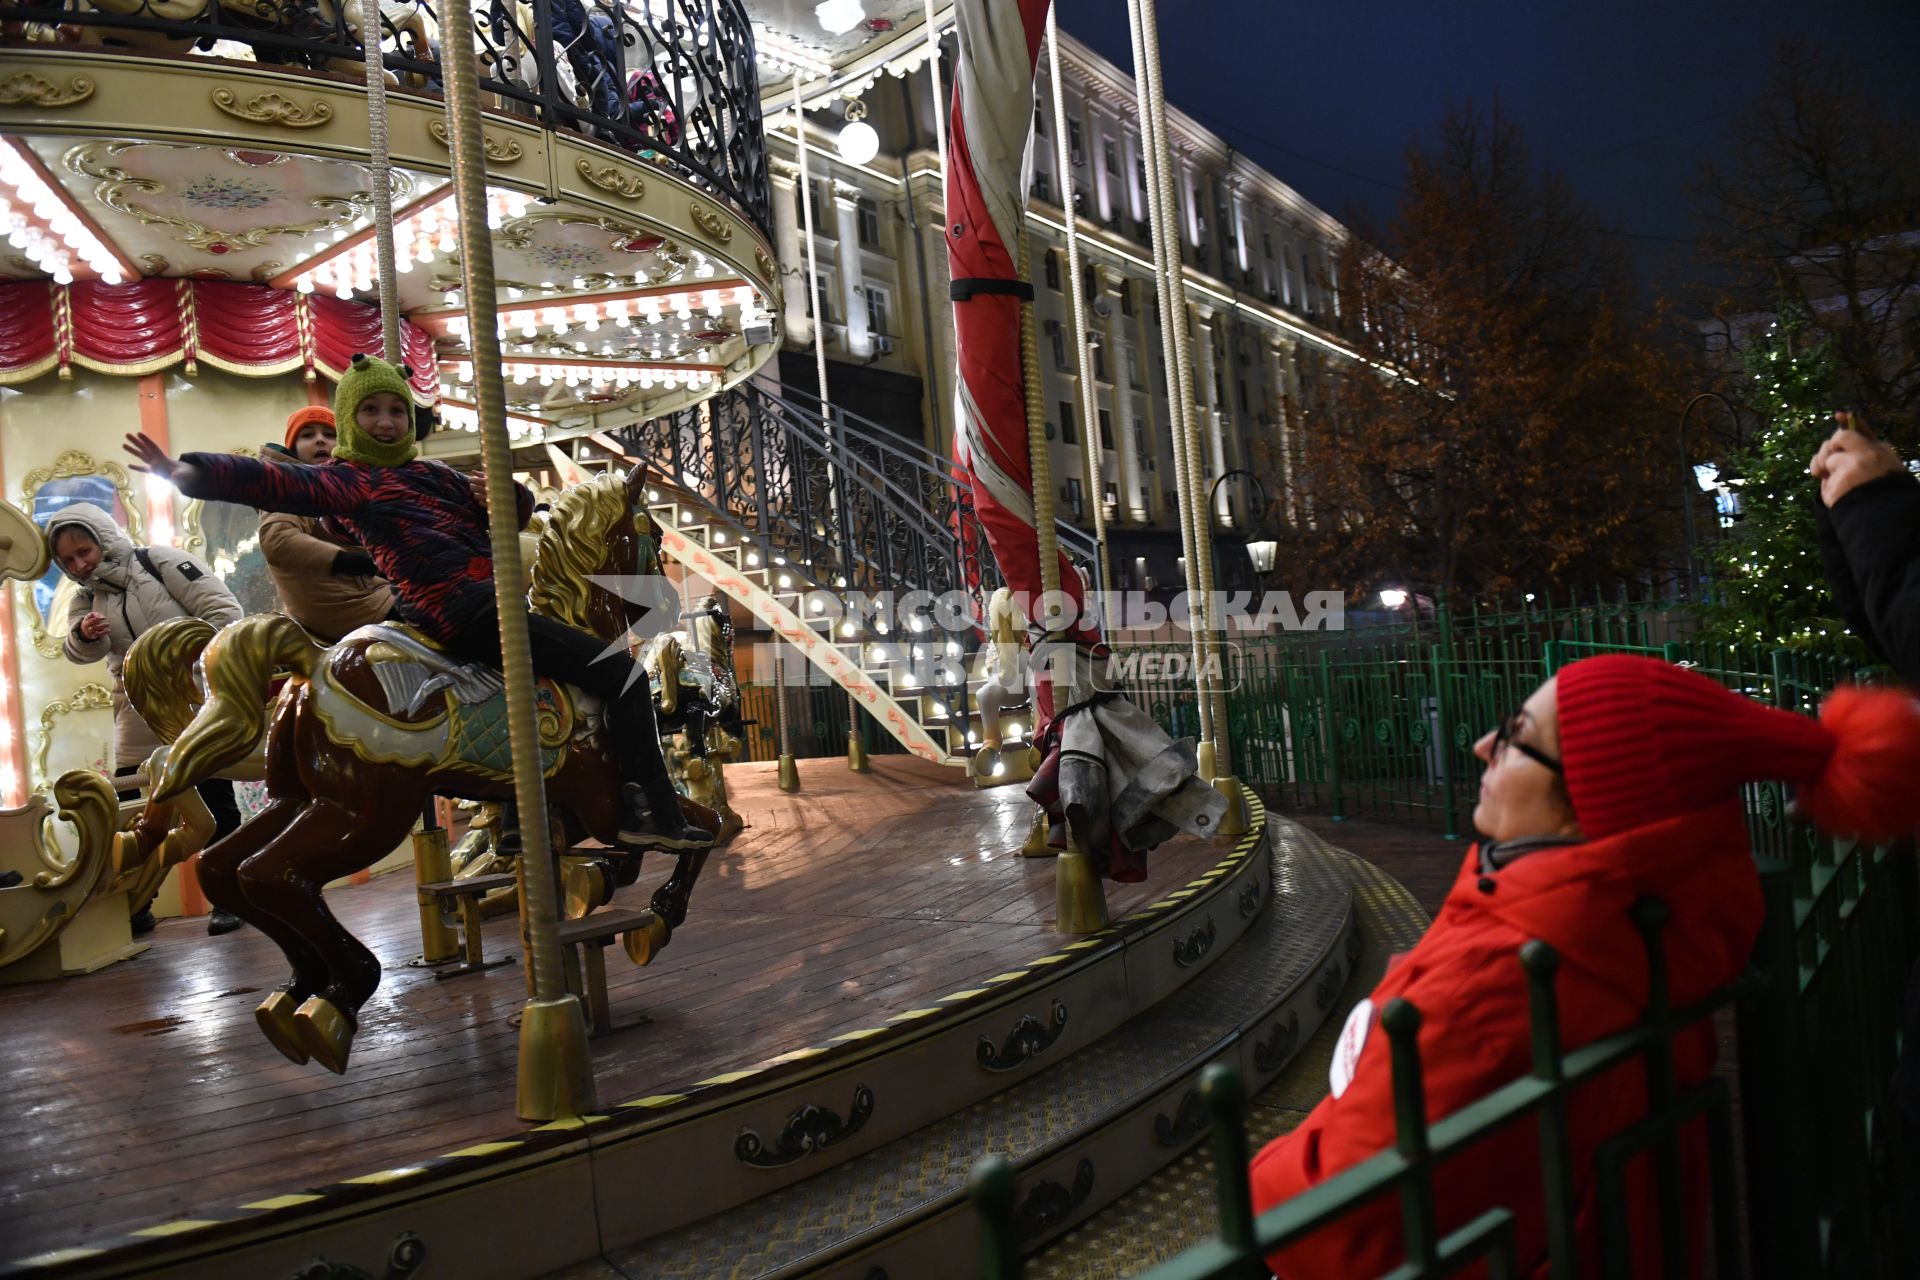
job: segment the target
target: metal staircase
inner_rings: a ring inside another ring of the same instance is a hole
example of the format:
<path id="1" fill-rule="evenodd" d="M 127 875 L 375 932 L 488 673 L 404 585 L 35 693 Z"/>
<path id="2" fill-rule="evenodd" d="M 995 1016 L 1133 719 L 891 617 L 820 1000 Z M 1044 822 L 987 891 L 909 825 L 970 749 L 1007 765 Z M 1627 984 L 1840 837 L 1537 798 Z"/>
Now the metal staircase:
<path id="1" fill-rule="evenodd" d="M 664 532 L 662 551 L 739 603 L 856 699 L 907 750 L 931 761 L 965 764 L 972 710 L 966 675 L 977 646 L 982 602 L 1003 580 L 977 525 L 969 482 L 952 463 L 870 421 L 834 407 L 824 418 L 815 398 L 753 380 L 701 405 L 625 429 L 617 437 L 626 455 L 646 463 L 658 479 L 649 493 L 649 506 Z M 894 620 L 844 608 L 848 595 L 928 593 L 926 603 L 955 591 L 968 593 L 973 627 L 959 640 L 922 617 L 895 629 Z M 1093 561 L 1094 544 L 1084 533 L 1063 524 L 1059 536 L 1069 554 Z"/>

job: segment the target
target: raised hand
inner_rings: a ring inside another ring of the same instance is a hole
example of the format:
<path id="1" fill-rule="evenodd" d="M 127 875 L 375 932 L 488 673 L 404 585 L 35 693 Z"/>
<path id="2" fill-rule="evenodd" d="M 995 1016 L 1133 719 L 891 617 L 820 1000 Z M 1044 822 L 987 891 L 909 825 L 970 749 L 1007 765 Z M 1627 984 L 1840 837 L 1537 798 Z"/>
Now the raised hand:
<path id="1" fill-rule="evenodd" d="M 182 466 L 173 459 L 151 438 L 139 433 L 130 433 L 125 437 L 124 448 L 135 460 L 131 469 L 171 482 L 175 480 L 175 474 Z"/>
<path id="2" fill-rule="evenodd" d="M 1833 415 L 1838 427 L 1821 446 L 1810 462 L 1808 470 L 1820 483 L 1820 501 L 1829 508 L 1856 487 L 1898 472 L 1903 464 L 1891 446 L 1879 440 L 1859 414 L 1840 411 Z"/>

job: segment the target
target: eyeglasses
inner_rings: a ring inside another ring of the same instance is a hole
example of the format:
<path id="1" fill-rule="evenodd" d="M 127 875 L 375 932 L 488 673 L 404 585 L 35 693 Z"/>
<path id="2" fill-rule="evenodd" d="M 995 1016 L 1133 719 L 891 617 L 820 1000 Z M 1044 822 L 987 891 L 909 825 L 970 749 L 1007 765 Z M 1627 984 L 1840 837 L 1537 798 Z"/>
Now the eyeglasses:
<path id="1" fill-rule="evenodd" d="M 1523 720 L 1527 713 L 1520 709 L 1504 719 L 1496 730 L 1491 756 L 1497 762 L 1505 748 L 1510 747 L 1555 773 L 1564 776 L 1564 764 L 1531 745 L 1518 740 L 1517 736 L 1523 727 Z"/>

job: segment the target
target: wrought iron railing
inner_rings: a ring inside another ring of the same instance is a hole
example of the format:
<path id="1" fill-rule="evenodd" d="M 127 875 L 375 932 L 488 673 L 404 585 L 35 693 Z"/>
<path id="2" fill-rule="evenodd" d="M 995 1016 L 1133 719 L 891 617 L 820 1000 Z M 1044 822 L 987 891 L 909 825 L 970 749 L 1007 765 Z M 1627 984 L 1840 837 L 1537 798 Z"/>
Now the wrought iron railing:
<path id="1" fill-rule="evenodd" d="M 970 483 L 953 464 L 869 420 L 834 406 L 823 419 L 816 398 L 754 379 L 701 404 L 620 431 L 627 448 L 664 476 L 755 533 L 825 588 L 869 593 L 966 592 L 976 601 L 1004 581 L 980 531 Z M 1062 526 L 1061 541 L 1071 554 L 1092 559 L 1094 543 L 1081 532 Z"/>
<path id="2" fill-rule="evenodd" d="M 1902 1277 L 1920 1273 L 1920 1203 L 1912 1129 L 1898 1112 L 1895 1085 L 1905 984 L 1920 947 L 1912 845 L 1884 848 L 1829 838 L 1792 820 L 1784 788 L 1769 783 L 1748 791 L 1748 820 L 1767 909 L 1747 975 L 1692 1009 L 1669 1008 L 1656 902 L 1644 903 L 1621 928 L 1637 928 L 1648 948 L 1650 987 L 1645 1019 L 1613 1036 L 1566 1053 L 1559 1047 L 1551 949 L 1535 941 L 1516 956 L 1532 992 L 1534 1071 L 1450 1116 L 1426 1123 L 1415 1008 L 1391 1003 L 1380 1020 L 1392 1044 L 1398 1137 L 1395 1147 L 1255 1219 L 1248 1189 L 1246 1128 L 1237 1082 L 1217 1068 L 1205 1089 L 1212 1109 L 1220 1236 L 1147 1272 L 1148 1280 L 1198 1280 L 1266 1274 L 1262 1259 L 1377 1196 L 1398 1194 L 1408 1224 L 1407 1279 L 1453 1273 L 1471 1256 L 1511 1258 L 1513 1214 L 1500 1204 L 1441 1239 L 1433 1221 L 1434 1170 L 1448 1156 L 1526 1115 L 1542 1125 L 1542 1185 L 1554 1276 L 1574 1274 L 1565 1124 L 1574 1089 L 1608 1070 L 1645 1071 L 1651 1084 L 1648 1113 L 1600 1152 L 1602 1214 L 1624 1212 L 1614 1174 L 1635 1151 L 1670 1149 L 1679 1125 L 1705 1122 L 1711 1157 L 1712 1244 L 1718 1275 L 1787 1280 Z M 1276 671 L 1248 670 L 1232 694 L 1235 757 L 1246 777 L 1264 748 L 1241 737 L 1249 712 L 1288 745 L 1263 757 L 1287 762 L 1287 786 L 1316 771 L 1336 798 L 1380 781 L 1351 776 L 1356 769 L 1403 780 L 1431 776 L 1437 767 L 1432 734 L 1415 733 L 1454 687 L 1434 648 L 1386 659 L 1356 648 L 1321 648 Z M 1463 679 L 1486 686 L 1461 706 L 1450 746 L 1467 744 L 1564 663 L 1595 652 L 1639 651 L 1687 661 L 1734 689 L 1786 709 L 1808 711 L 1837 681 L 1858 675 L 1844 659 L 1786 651 L 1763 653 L 1679 643 L 1655 646 L 1560 639 L 1525 655 L 1476 655 L 1484 666 Z M 1736 1017 L 1739 1138 L 1737 1176 L 1729 1079 L 1723 1074 L 1684 1094 L 1672 1087 L 1672 1042 L 1676 1030 L 1731 1006 Z M 1008 1220 L 1012 1170 L 995 1166 L 978 1174 L 974 1196 L 987 1221 L 984 1275 L 1007 1280 L 1021 1275 L 1020 1241 Z M 1603 1228 L 1606 1276 L 1630 1274 L 1625 1229 Z M 1662 1187 L 1660 1225 L 1668 1253 L 1682 1228 L 1679 1203 Z M 1344 733 L 1343 688 L 1369 701 L 1366 727 Z"/>
<path id="3" fill-rule="evenodd" d="M 482 90 L 499 110 L 531 116 L 549 128 L 574 130 L 672 169 L 736 207 L 770 235 L 770 196 L 752 28 L 742 0 L 492 0 L 475 11 Z M 0 40 L 43 49 L 42 37 L 70 47 L 113 46 L 130 55 L 175 56 L 191 52 L 249 52 L 255 61 L 361 80 L 363 55 L 358 0 L 71 0 L 66 4 L 0 4 Z M 382 58 L 400 93 L 441 91 L 436 0 L 380 0 Z"/>

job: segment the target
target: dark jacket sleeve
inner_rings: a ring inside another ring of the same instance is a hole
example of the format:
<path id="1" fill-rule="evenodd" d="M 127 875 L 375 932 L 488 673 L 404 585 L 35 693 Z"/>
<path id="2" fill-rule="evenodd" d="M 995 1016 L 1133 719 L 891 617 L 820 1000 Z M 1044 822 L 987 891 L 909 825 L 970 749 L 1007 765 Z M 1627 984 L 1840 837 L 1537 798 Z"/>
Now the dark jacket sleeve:
<path id="1" fill-rule="evenodd" d="M 1920 479 L 1905 471 L 1859 486 L 1836 502 L 1827 514 L 1864 624 L 1862 633 L 1906 681 L 1920 684 Z M 1831 575 L 1833 562 L 1822 551 Z M 1837 589 L 1835 598 L 1847 607 Z"/>
<path id="2" fill-rule="evenodd" d="M 1872 652 L 1881 653 L 1881 647 L 1864 610 L 1852 572 L 1829 510 L 1816 496 L 1813 501 L 1819 550 L 1825 579 L 1838 616 L 1852 633 L 1864 640 Z"/>
<path id="3" fill-rule="evenodd" d="M 309 517 L 350 516 L 365 503 L 369 495 L 364 468 L 342 463 L 329 465 L 271 464 L 231 454 L 196 452 L 183 455 L 180 461 L 194 468 L 194 481 L 181 489 L 190 497 L 223 501 Z"/>

